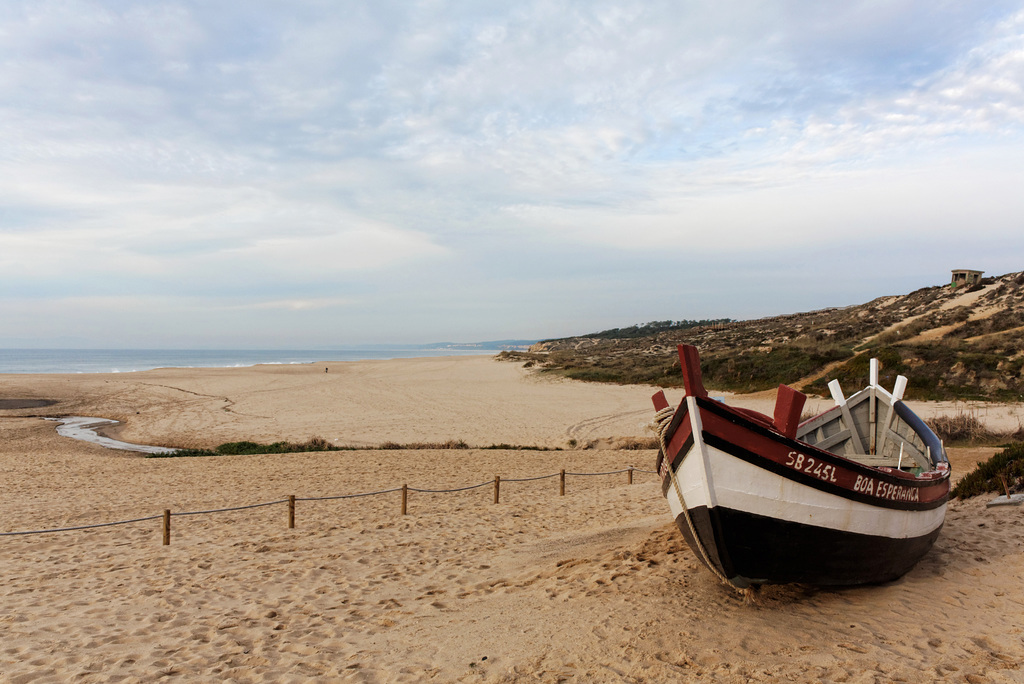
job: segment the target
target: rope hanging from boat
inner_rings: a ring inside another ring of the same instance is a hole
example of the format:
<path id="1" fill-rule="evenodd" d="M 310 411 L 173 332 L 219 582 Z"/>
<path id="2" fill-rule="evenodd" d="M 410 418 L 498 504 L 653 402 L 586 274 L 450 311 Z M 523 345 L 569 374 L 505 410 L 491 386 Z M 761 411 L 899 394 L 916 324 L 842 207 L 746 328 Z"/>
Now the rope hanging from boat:
<path id="1" fill-rule="evenodd" d="M 688 528 L 696 546 L 708 568 L 724 583 L 731 587 L 736 588 L 711 560 L 705 547 L 697 533 L 690 513 L 687 506 L 670 460 L 666 440 L 666 433 L 676 411 L 670 406 L 656 412 L 652 426 L 658 437 L 661 451 L 660 455 L 667 463 L 666 467 L 683 511 Z"/>

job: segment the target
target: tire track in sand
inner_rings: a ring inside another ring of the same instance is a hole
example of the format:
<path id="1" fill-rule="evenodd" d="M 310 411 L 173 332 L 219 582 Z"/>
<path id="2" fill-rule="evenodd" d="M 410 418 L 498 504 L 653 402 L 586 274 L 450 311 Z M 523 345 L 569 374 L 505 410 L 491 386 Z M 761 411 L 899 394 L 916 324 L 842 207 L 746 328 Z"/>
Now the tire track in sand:
<path id="1" fill-rule="evenodd" d="M 634 431 L 624 435 L 613 435 L 608 433 L 607 428 L 631 419 L 637 419 L 645 424 L 650 421 L 643 421 L 649 414 L 653 416 L 653 412 L 646 409 L 623 411 L 584 419 L 567 427 L 565 433 L 567 437 L 578 439 L 585 438 L 630 437 L 640 436 Z"/>

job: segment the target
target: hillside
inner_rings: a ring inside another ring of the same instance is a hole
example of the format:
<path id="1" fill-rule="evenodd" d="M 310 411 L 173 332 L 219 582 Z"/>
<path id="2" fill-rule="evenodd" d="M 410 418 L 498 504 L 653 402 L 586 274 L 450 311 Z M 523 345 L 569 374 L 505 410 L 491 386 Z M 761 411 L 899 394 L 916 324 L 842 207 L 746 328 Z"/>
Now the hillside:
<path id="1" fill-rule="evenodd" d="M 523 361 L 543 372 L 592 381 L 678 386 L 681 382 L 675 346 L 680 343 L 694 344 L 700 349 L 706 385 L 719 389 L 743 392 L 761 391 L 785 383 L 811 393 L 827 395 L 827 380 L 838 377 L 846 387 L 864 384 L 870 357 L 880 358 L 883 385 L 891 386 L 898 373 L 910 379 L 908 399 L 985 399 L 1016 402 L 1024 396 L 1024 271 L 981 280 L 975 287 L 954 289 L 947 285 L 924 288 L 908 294 L 882 297 L 860 305 L 807 312 L 746 321 L 680 322 L 678 326 L 669 321 L 622 329 L 629 334 L 616 336 L 613 331 L 537 343 L 527 352 L 506 352 L 501 358 Z"/>

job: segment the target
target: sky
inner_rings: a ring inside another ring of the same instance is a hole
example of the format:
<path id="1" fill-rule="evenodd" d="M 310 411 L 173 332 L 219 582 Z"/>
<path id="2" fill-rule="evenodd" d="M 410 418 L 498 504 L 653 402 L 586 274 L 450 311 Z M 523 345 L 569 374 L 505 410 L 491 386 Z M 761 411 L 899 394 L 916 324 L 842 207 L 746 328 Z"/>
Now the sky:
<path id="1" fill-rule="evenodd" d="M 438 0 L 172 2 L 0 1 L 0 347 L 311 348 L 366 344 L 552 338 L 665 319 L 750 318 L 854 304 L 948 282 L 951 268 L 972 268 L 994 275 L 1024 270 L 1024 0 L 664 1 Z"/>

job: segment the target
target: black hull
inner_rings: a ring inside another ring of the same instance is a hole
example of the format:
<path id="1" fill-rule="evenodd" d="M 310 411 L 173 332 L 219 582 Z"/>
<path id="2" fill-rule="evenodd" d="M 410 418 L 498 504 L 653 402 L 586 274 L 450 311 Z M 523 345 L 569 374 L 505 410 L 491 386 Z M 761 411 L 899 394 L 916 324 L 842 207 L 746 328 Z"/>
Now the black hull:
<path id="1" fill-rule="evenodd" d="M 929 550 L 940 533 L 941 527 L 922 537 L 902 539 L 860 534 L 800 524 L 718 506 L 712 509 L 701 506 L 690 510 L 694 525 L 702 539 L 715 542 L 704 545 L 711 562 L 735 585 L 802 583 L 824 586 L 836 586 L 883 583 L 897 579 L 910 570 Z M 674 521 L 699 559 L 704 560 L 681 514 Z"/>

